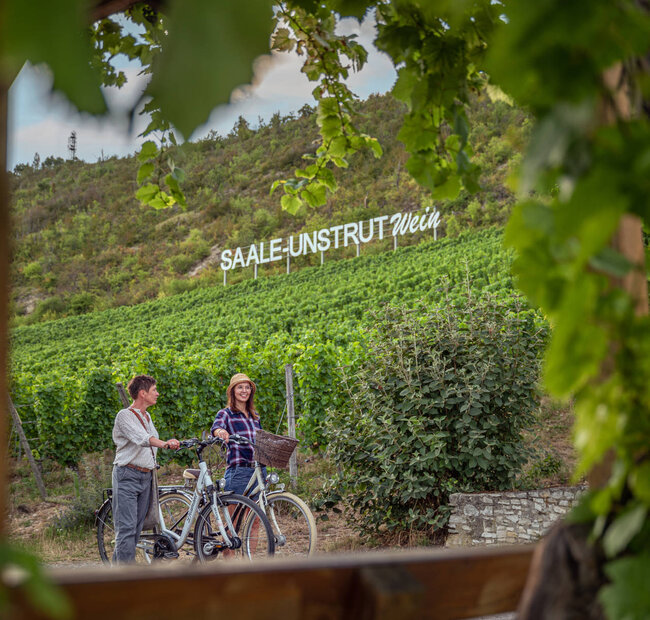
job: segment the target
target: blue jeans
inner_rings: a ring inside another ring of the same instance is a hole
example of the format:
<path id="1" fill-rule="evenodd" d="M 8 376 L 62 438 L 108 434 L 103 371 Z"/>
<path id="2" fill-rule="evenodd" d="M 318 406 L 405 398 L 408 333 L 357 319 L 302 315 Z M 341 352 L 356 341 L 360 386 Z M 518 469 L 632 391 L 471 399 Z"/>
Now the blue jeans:
<path id="1" fill-rule="evenodd" d="M 237 466 L 230 465 L 225 471 L 226 490 L 243 495 L 247 485 L 252 476 L 255 474 L 255 467 Z M 262 474 L 264 481 L 266 478 L 266 468 L 262 466 Z M 257 494 L 251 498 L 256 500 Z"/>

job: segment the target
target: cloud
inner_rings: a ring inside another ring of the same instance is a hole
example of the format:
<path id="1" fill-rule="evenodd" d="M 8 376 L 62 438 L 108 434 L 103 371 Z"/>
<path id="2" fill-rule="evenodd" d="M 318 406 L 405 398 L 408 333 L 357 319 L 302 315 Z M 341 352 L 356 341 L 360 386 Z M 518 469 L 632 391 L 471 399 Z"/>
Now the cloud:
<path id="1" fill-rule="evenodd" d="M 30 163 L 36 151 L 44 159 L 49 155 L 68 158 L 67 141 L 72 130 L 77 132 L 77 157 L 87 161 L 96 161 L 102 154 L 124 156 L 137 150 L 143 139 L 137 137 L 146 127 L 147 120 L 139 116 L 134 117 L 134 125 L 129 133 L 128 113 L 138 100 L 146 84 L 146 78 L 138 75 L 140 68 L 135 66 L 119 67 L 127 74 L 127 82 L 122 89 L 105 89 L 105 96 L 111 112 L 110 116 L 100 119 L 79 113 L 60 96 L 50 94 L 52 81 L 47 71 L 26 65 L 10 90 L 9 104 L 10 120 L 8 163 L 11 169 L 19 162 Z M 306 103 L 315 105 L 311 93 L 316 84 L 308 80 L 300 70 L 305 59 L 295 54 L 275 52 L 256 60 L 254 85 L 243 86 L 234 92 L 230 104 L 216 108 L 206 124 L 196 130 L 191 139 L 204 138 L 212 129 L 223 135 L 230 131 L 240 115 L 256 126 L 260 117 L 267 122 L 274 113 L 287 114 L 298 110 Z M 347 82 L 351 90 L 364 99 L 372 93 L 383 93 L 391 88 L 397 75 L 388 57 L 374 48 L 372 42 L 377 35 L 374 17 L 370 16 L 360 23 L 352 18 L 339 23 L 337 32 L 348 35 L 357 34 L 357 39 L 369 52 L 367 64 L 360 73 L 352 74 Z"/>

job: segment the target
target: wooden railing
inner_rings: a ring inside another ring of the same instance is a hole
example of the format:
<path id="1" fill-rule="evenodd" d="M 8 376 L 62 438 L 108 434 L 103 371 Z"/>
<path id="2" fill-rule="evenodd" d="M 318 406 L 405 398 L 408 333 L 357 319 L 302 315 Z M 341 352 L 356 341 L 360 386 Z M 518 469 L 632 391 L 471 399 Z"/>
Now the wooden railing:
<path id="1" fill-rule="evenodd" d="M 75 619 L 192 620 L 215 618 L 268 620 L 317 619 L 330 620 L 347 618 L 405 620 L 409 618 L 433 618 L 440 620 L 481 616 L 515 610 L 523 589 L 533 553 L 534 546 L 472 550 L 431 550 L 320 556 L 304 561 L 273 559 L 253 563 L 198 565 L 169 564 L 164 566 L 56 570 L 51 574 L 72 602 Z M 43 617 L 28 606 L 18 590 L 12 590 L 11 620 L 35 619 Z"/>

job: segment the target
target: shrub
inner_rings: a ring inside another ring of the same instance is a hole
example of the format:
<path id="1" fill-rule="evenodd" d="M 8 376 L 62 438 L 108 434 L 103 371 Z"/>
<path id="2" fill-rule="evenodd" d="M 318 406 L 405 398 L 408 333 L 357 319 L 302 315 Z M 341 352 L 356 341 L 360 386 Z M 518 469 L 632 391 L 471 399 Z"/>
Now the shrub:
<path id="1" fill-rule="evenodd" d="M 446 524 L 448 495 L 453 492 L 511 488 L 528 454 L 520 432 L 532 422 L 537 400 L 538 355 L 544 335 L 535 323 L 533 313 L 515 305 L 467 299 L 462 304 L 417 311 L 388 306 L 376 314 L 376 326 L 368 335 L 369 348 L 365 363 L 355 372 L 349 372 L 345 380 L 348 393 L 347 405 L 332 413 L 325 427 L 330 440 L 329 450 L 340 472 L 326 490 L 324 505 L 331 505 L 343 495 L 350 514 L 360 515 L 363 529 L 420 530 L 432 535 Z"/>
<path id="2" fill-rule="evenodd" d="M 69 305 L 69 312 L 74 315 L 85 314 L 94 310 L 97 299 L 96 295 L 88 292 L 82 292 L 74 295 L 70 298 Z"/>
<path id="3" fill-rule="evenodd" d="M 71 504 L 54 518 L 50 524 L 50 531 L 54 534 L 60 534 L 67 531 L 90 528 L 94 525 L 95 517 L 95 510 L 103 503 L 103 490 L 111 486 L 111 471 L 112 451 L 107 451 L 102 455 L 84 455 L 79 459 L 78 471 L 73 473 L 74 479 L 75 496 Z"/>

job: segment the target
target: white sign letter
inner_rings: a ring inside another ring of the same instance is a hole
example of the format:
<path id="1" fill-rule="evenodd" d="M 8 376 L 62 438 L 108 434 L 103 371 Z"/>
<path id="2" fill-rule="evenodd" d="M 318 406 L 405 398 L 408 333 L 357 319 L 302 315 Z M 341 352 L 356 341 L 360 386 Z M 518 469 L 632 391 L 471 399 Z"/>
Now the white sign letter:
<path id="1" fill-rule="evenodd" d="M 282 255 L 280 246 L 283 238 L 277 238 L 270 241 L 270 256 L 269 260 L 273 261 L 282 260 Z"/>
<path id="2" fill-rule="evenodd" d="M 221 252 L 221 266 L 222 270 L 226 271 L 231 269 L 232 265 L 232 261 L 231 257 L 232 253 L 232 250 L 228 249 Z"/>
<path id="3" fill-rule="evenodd" d="M 328 250 L 331 245 L 331 241 L 329 237 L 330 229 L 321 229 L 318 233 L 318 251 L 324 252 Z"/>

